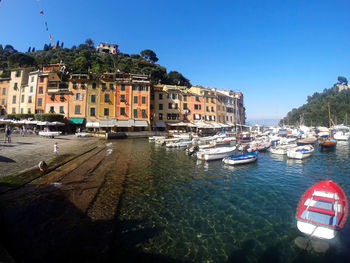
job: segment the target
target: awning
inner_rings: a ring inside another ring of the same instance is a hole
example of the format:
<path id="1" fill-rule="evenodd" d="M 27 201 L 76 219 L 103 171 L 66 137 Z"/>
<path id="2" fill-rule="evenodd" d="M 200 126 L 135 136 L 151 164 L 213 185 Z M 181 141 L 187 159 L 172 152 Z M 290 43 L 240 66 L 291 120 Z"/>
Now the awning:
<path id="1" fill-rule="evenodd" d="M 178 122 L 180 123 L 166 123 L 170 126 L 183 126 L 183 127 L 188 125 L 189 124 L 182 122 Z"/>
<path id="2" fill-rule="evenodd" d="M 120 127 L 133 127 L 135 123 L 136 122 L 132 119 L 128 119 L 130 120 L 118 120 L 117 123 L 117 125 L 115 126 Z"/>
<path id="3" fill-rule="evenodd" d="M 156 122 L 155 128 L 156 127 L 160 127 L 165 128 L 166 126 L 165 122 Z"/>
<path id="4" fill-rule="evenodd" d="M 112 127 L 117 126 L 117 120 L 115 119 L 111 119 L 113 120 L 101 120 L 99 124 L 100 127 Z"/>
<path id="5" fill-rule="evenodd" d="M 100 127 L 100 123 L 98 122 L 87 122 L 86 125 L 87 128 L 99 128 Z"/>
<path id="6" fill-rule="evenodd" d="M 135 120 L 134 126 L 137 127 L 148 127 L 148 122 L 145 120 Z"/>
<path id="7" fill-rule="evenodd" d="M 67 121 L 70 123 L 75 124 L 83 124 L 84 122 L 84 118 L 71 118 Z"/>

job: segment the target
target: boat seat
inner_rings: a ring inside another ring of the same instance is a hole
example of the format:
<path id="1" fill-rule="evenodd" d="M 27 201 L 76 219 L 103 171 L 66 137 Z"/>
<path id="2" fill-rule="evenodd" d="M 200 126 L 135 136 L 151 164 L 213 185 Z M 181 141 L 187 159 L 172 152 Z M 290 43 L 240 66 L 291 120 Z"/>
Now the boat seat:
<path id="1" fill-rule="evenodd" d="M 327 202 L 333 203 L 336 201 L 334 200 L 336 199 L 327 197 L 321 196 L 313 195 L 313 199 Z"/>
<path id="2" fill-rule="evenodd" d="M 316 212 L 324 214 L 332 215 L 333 216 L 335 215 L 335 211 L 333 210 L 326 209 L 312 206 L 309 206 L 308 211 Z"/>
<path id="3" fill-rule="evenodd" d="M 302 220 L 303 219 L 309 220 L 314 222 L 323 224 L 325 225 L 336 226 L 337 222 L 337 216 L 330 215 L 312 211 L 304 210 L 301 216 Z"/>

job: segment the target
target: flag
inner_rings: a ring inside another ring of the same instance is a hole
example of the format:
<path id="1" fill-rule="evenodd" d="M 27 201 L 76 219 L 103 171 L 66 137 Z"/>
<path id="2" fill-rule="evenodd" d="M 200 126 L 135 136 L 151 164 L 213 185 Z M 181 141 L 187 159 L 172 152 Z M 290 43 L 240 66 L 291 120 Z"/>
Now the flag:
<path id="1" fill-rule="evenodd" d="M 52 41 L 53 41 L 52 37 L 50 36 L 52 35 L 49 35 L 49 39 Z"/>
<path id="2" fill-rule="evenodd" d="M 58 58 L 59 54 L 57 51 L 57 56 Z"/>
<path id="3" fill-rule="evenodd" d="M 45 22 L 46 30 L 47 32 L 48 30 L 48 26 L 47 22 Z"/>
<path id="4" fill-rule="evenodd" d="M 331 118 L 331 121 L 333 125 L 334 127 L 335 125 L 335 124 L 333 120 Z"/>
<path id="5" fill-rule="evenodd" d="M 44 13 L 42 9 L 41 8 L 40 14 L 44 15 Z"/>

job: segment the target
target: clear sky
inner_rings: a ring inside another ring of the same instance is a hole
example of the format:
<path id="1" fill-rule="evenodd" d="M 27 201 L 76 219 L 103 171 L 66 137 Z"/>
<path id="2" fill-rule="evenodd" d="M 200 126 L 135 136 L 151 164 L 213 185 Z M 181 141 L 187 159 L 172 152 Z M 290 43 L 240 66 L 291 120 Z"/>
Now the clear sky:
<path id="1" fill-rule="evenodd" d="M 169 70 L 177 70 L 190 80 L 192 84 L 241 91 L 244 95 L 248 119 L 263 119 L 283 117 L 289 111 L 306 103 L 307 96 L 331 87 L 340 75 L 350 78 L 350 0 L 233 0 L 229 1 L 151 0 L 146 1 L 136 0 L 119 1 L 95 0 L 0 0 L 0 41 L 2 45 L 10 44 L 20 51 L 27 51 L 29 46 L 42 49 L 45 43 L 49 43 L 48 33 L 45 29 L 45 21 L 54 40 L 64 41 L 66 48 L 82 43 L 88 38 L 92 38 L 96 45 L 100 42 L 109 42 L 118 44 L 121 52 L 135 54 L 145 49 L 153 49 L 159 58 L 159 63 Z M 39 14 L 42 8 L 44 15 Z"/>

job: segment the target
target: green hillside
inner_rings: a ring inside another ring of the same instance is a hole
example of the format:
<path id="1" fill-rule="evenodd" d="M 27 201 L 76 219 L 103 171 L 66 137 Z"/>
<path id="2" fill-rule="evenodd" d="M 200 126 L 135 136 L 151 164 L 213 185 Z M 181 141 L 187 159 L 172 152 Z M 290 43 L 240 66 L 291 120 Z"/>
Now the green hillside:
<path id="1" fill-rule="evenodd" d="M 305 125 L 310 126 L 329 126 L 328 107 L 328 103 L 330 104 L 331 118 L 335 123 L 340 124 L 346 122 L 346 116 L 350 116 L 350 88 L 345 90 L 339 91 L 339 84 L 343 84 L 347 85 L 347 80 L 343 77 L 338 77 L 339 82 L 333 85 L 333 87 L 329 89 L 325 89 L 321 94 L 317 92 L 307 98 L 307 103 L 296 109 L 295 108 L 288 112 L 287 116 L 280 121 L 280 125 L 284 124 L 287 125 L 299 125 L 301 120 L 303 120 Z"/>
<path id="2" fill-rule="evenodd" d="M 179 85 L 190 86 L 190 81 L 177 71 L 173 71 L 167 72 L 166 68 L 158 64 L 155 64 L 158 60 L 156 53 L 148 49 L 141 51 L 140 54 L 128 54 L 119 52 L 117 55 L 113 54 L 96 53 L 94 43 L 90 38 L 82 44 L 68 48 L 64 48 L 64 43 L 57 42 L 55 50 L 49 45 L 45 44 L 42 51 L 29 47 L 28 52 L 24 53 L 18 52 L 13 46 L 9 45 L 3 47 L 0 43 L 0 72 L 3 72 L 1 77 L 8 77 L 11 69 L 22 67 L 33 66 L 39 69 L 44 65 L 58 63 L 61 61 L 66 65 L 66 69 L 71 73 L 78 72 L 91 72 L 99 74 L 106 72 L 115 72 L 120 71 L 128 73 L 143 74 L 150 75 L 152 83 L 157 83 L 173 85 Z"/>

